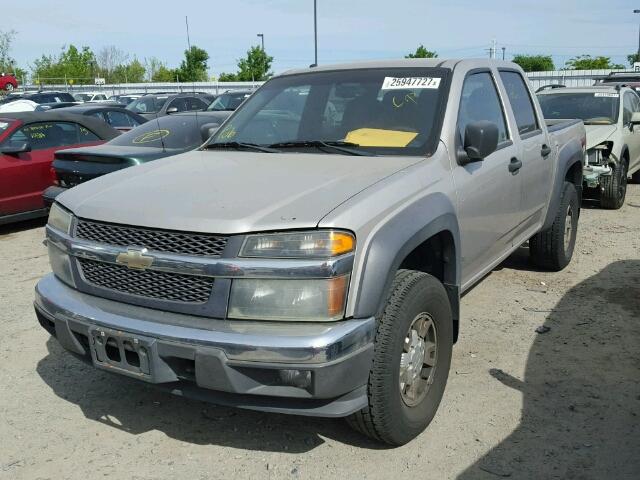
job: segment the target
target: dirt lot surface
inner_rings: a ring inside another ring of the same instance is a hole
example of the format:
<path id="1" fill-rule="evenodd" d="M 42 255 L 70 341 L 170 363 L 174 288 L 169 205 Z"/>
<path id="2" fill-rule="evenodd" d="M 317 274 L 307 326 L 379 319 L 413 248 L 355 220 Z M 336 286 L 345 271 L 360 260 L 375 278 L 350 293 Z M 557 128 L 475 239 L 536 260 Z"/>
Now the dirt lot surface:
<path id="1" fill-rule="evenodd" d="M 462 336 L 455 348 L 451 374 L 441 408 L 429 429 L 408 445 L 393 449 L 384 448 L 352 432 L 342 421 L 304 418 L 236 410 L 170 396 L 143 384 L 97 371 L 70 356 L 37 325 L 32 309 L 33 287 L 40 276 L 49 271 L 41 221 L 0 228 L 0 479 L 55 479 L 116 478 L 125 479 L 294 478 L 386 479 L 407 473 L 421 479 L 486 479 L 509 478 L 613 479 L 640 478 L 640 185 L 631 185 L 624 208 L 615 212 L 586 207 L 580 220 L 579 240 L 573 262 L 560 274 L 535 271 L 526 263 L 526 251 L 517 253 L 463 298 Z M 542 335 L 534 331 L 542 324 L 551 329 Z"/>

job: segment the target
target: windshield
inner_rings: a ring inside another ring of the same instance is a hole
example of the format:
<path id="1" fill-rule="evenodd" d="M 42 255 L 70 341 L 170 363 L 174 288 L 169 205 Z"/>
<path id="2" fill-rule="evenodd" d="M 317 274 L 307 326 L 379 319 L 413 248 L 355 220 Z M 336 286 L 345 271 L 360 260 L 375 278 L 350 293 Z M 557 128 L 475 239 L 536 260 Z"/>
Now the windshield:
<path id="1" fill-rule="evenodd" d="M 126 108 L 135 112 L 144 114 L 145 113 L 155 113 L 160 111 L 166 102 L 168 98 L 167 96 L 158 97 L 152 96 L 146 96 L 137 99 L 130 103 Z"/>
<path id="2" fill-rule="evenodd" d="M 206 110 L 213 111 L 231 111 L 236 110 L 243 101 L 251 95 L 248 93 L 225 93 L 216 98 L 209 106 Z"/>
<path id="3" fill-rule="evenodd" d="M 308 146 L 312 142 L 337 143 L 371 154 L 396 155 L 421 155 L 434 150 L 437 141 L 440 108 L 446 97 L 443 93 L 447 70 L 434 68 L 389 68 L 316 72 L 281 77 L 270 80 L 247 100 L 214 136 L 211 143 L 235 143 L 310 150 L 314 153 L 330 152 L 335 153 L 335 149 L 322 149 Z"/>
<path id="4" fill-rule="evenodd" d="M 90 100 L 92 97 L 93 96 L 89 94 L 79 93 L 75 93 L 77 94 L 73 94 L 74 99 L 81 102 Z"/>
<path id="5" fill-rule="evenodd" d="M 587 92 L 583 93 L 564 93 L 544 94 L 538 96 L 541 107 L 545 118 L 550 119 L 581 119 L 587 124 L 612 124 L 617 122 L 619 103 L 619 94 L 611 92 Z"/>
<path id="6" fill-rule="evenodd" d="M 199 124 L 196 117 L 188 116 L 164 116 L 152 120 L 133 129 L 115 138 L 108 143 L 112 145 L 135 147 L 153 147 L 162 148 L 164 143 L 164 148 L 171 149 L 178 149 L 195 148 L 203 143 Z"/>

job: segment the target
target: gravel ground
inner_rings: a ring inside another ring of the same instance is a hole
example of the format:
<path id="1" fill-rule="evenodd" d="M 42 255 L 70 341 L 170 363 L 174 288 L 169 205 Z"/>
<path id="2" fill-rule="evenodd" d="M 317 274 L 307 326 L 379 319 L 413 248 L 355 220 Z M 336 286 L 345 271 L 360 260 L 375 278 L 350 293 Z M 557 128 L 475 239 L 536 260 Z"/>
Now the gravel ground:
<path id="1" fill-rule="evenodd" d="M 464 297 L 461 338 L 455 348 L 450 378 L 440 410 L 428 430 L 408 445 L 389 450 L 352 432 L 342 421 L 304 418 L 237 410 L 173 397 L 143 384 L 92 369 L 71 357 L 37 325 L 32 309 L 33 288 L 38 278 L 50 269 L 43 244 L 43 221 L 0 228 L 0 479 L 76 479 L 110 477 L 139 479 L 280 478 L 384 478 L 409 473 L 424 479 L 560 478 L 565 479 L 640 478 L 640 185 L 630 185 L 626 205 L 618 212 L 586 207 L 580 220 L 579 240 L 572 263 L 561 273 L 538 272 L 527 264 L 525 250 L 515 254 Z M 546 334 L 534 332 L 541 324 L 551 328 Z"/>

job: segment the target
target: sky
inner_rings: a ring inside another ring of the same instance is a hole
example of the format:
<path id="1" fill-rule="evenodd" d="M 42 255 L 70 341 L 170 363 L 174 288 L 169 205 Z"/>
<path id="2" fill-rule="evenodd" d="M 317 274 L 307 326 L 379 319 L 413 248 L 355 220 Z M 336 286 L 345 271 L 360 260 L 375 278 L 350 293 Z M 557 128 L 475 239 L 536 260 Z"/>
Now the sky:
<path id="1" fill-rule="evenodd" d="M 318 0 L 318 63 L 324 64 L 358 60 L 400 58 L 422 44 L 443 58 L 487 57 L 492 40 L 496 40 L 500 57 L 504 46 L 507 60 L 517 53 L 552 55 L 557 68 L 576 54 L 609 55 L 617 63 L 626 63 L 626 55 L 638 50 L 640 14 L 633 14 L 634 8 L 640 8 L 640 0 L 540 0 L 532 1 L 484 0 L 478 1 L 456 0 Z M 96 52 L 106 45 L 113 45 L 139 59 L 158 57 L 170 67 L 178 65 L 187 46 L 185 16 L 188 17 L 191 44 L 206 49 L 210 56 L 209 65 L 210 75 L 236 71 L 237 59 L 245 55 L 250 46 L 259 44 L 258 33 L 264 33 L 266 52 L 275 58 L 271 69 L 276 73 L 292 68 L 307 66 L 314 61 L 313 0 L 183 0 L 169 3 L 113 0 L 97 3 L 75 0 L 54 1 L 30 0 L 26 2 L 13 2 L 0 12 L 0 30 L 18 31 L 11 53 L 21 68 L 28 68 L 41 54 L 57 54 L 63 45 L 89 46 Z"/>

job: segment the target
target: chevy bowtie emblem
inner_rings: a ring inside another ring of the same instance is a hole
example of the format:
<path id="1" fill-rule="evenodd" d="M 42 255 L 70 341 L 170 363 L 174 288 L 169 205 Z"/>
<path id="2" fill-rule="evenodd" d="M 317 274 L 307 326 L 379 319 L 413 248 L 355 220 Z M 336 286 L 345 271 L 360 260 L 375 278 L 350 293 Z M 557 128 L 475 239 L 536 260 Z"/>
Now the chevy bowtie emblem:
<path id="1" fill-rule="evenodd" d="M 116 259 L 116 263 L 121 264 L 126 266 L 130 269 L 140 270 L 144 270 L 148 268 L 153 264 L 154 258 L 151 256 L 143 255 L 148 252 L 146 248 L 140 250 L 128 249 L 126 253 L 119 253 Z"/>

